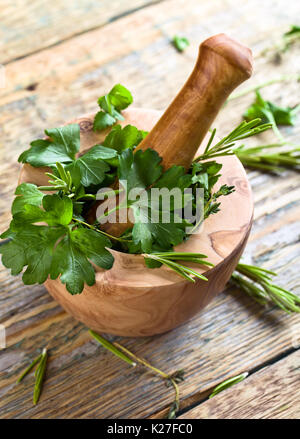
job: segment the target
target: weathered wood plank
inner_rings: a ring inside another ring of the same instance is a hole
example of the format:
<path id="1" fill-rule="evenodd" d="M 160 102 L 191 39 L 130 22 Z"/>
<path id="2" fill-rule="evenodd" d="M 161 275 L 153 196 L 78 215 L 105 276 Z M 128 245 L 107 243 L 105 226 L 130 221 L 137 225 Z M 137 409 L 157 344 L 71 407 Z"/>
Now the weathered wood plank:
<path id="1" fill-rule="evenodd" d="M 265 419 L 269 418 L 274 419 L 299 419 L 300 409 L 300 394 L 299 390 L 300 380 L 300 350 L 296 352 L 270 366 L 264 368 L 258 372 L 252 375 L 242 382 L 217 395 L 213 398 L 188 411 L 183 415 L 178 418 L 182 419 Z"/>
<path id="2" fill-rule="evenodd" d="M 0 14 L 0 43 L 1 63 L 6 63 L 14 59 L 19 58 L 40 50 L 46 47 L 52 46 L 63 40 L 72 38 L 74 36 L 102 26 L 117 19 L 117 18 L 149 5 L 159 2 L 156 0 L 135 0 L 130 2 L 122 0 L 113 1 L 105 0 L 100 1 L 94 0 L 82 0 L 79 2 L 68 2 L 61 0 L 50 2 L 43 0 L 28 0 L 16 1 L 4 0 L 1 3 Z M 99 42 L 99 50 L 103 49 L 101 42 Z"/>
<path id="3" fill-rule="evenodd" d="M 270 0 L 246 2 L 237 11 L 234 1 L 188 2 L 171 0 L 145 9 L 99 29 L 77 37 L 34 55 L 7 65 L 7 88 L 0 92 L 0 135 L 1 229 L 5 228 L 10 220 L 9 207 L 13 196 L 18 170 L 17 157 L 30 140 L 42 134 L 42 129 L 60 124 L 78 115 L 95 110 L 97 97 L 117 82 L 124 83 L 133 91 L 136 105 L 161 109 L 165 107 L 192 69 L 199 42 L 211 34 L 223 31 L 251 46 L 256 54 L 266 47 L 294 21 L 294 6 L 286 10 L 284 3 L 278 4 Z M 13 278 L 1 267 L 0 322 L 7 325 L 8 348 L 0 353 L 0 416 L 5 418 L 58 417 L 139 418 L 154 415 L 169 404 L 173 395 L 159 380 L 143 370 L 132 370 L 91 341 L 85 328 L 68 316 L 51 300 L 42 286 L 23 286 L 20 277 Z M 299 316 L 287 316 L 277 310 L 260 308 L 235 288 L 220 296 L 192 321 L 168 334 L 152 338 L 117 340 L 167 372 L 184 367 L 188 378 L 181 386 L 183 399 L 194 401 L 225 378 L 256 367 L 290 348 L 299 336 L 300 326 Z M 298 176 L 292 172 L 287 172 L 284 178 L 265 175 L 252 171 L 248 174 L 254 188 L 258 211 L 245 258 L 279 271 L 278 283 L 297 292 L 299 251 L 297 224 L 299 216 Z M 51 359 L 43 394 L 37 408 L 31 405 L 33 379 L 30 375 L 19 387 L 14 385 L 17 376 L 42 347 L 49 343 Z M 286 54 L 281 65 L 274 66 L 262 58 L 257 58 L 255 75 L 252 84 L 290 71 L 291 60 L 298 61 L 300 56 L 294 49 Z M 252 96 L 228 103 L 217 120 L 220 134 L 225 133 L 236 123 Z M 275 85 L 263 91 L 265 96 L 289 106 L 297 103 L 299 92 L 295 83 Z M 183 32 L 193 43 L 181 56 L 169 45 L 168 36 Z M 295 140 L 299 133 L 299 123 L 295 128 L 282 130 L 289 140 Z M 99 41 L 105 41 L 105 50 L 99 51 Z M 36 90 L 27 90 L 28 85 L 38 83 Z M 263 137 L 263 141 L 273 139 L 270 134 Z"/>

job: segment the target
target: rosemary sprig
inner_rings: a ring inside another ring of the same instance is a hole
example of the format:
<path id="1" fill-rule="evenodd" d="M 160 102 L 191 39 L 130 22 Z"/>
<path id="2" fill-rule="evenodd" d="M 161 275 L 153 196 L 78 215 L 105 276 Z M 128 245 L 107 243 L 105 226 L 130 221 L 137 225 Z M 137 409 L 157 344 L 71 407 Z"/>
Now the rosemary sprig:
<path id="1" fill-rule="evenodd" d="M 143 254 L 143 255 L 148 266 L 151 268 L 159 267 L 163 264 L 170 268 L 184 278 L 192 282 L 195 282 L 194 276 L 206 281 L 208 280 L 205 276 L 182 264 L 177 261 L 193 262 L 200 265 L 209 266 L 213 266 L 213 264 L 205 260 L 208 256 L 198 253 L 171 252 L 157 252 L 155 253 L 147 254 Z M 151 262 L 146 261 L 150 259 L 158 263 L 151 266 Z"/>
<path id="2" fill-rule="evenodd" d="M 184 380 L 184 372 L 182 369 L 177 371 L 172 374 L 167 374 L 159 369 L 153 366 L 144 359 L 139 357 L 120 344 L 116 342 L 111 343 L 107 340 L 98 334 L 91 330 L 88 332 L 104 347 L 117 356 L 121 359 L 134 366 L 138 363 L 149 369 L 160 376 L 165 382 L 167 386 L 173 386 L 175 393 L 175 398 L 173 402 L 170 407 L 168 415 L 168 419 L 172 419 L 176 418 L 176 413 L 179 409 L 180 401 L 180 397 L 178 384 Z M 129 357 L 131 357 L 136 362 L 131 361 Z"/>
<path id="3" fill-rule="evenodd" d="M 233 147 L 237 141 L 244 139 L 263 132 L 272 127 L 272 123 L 260 124 L 261 120 L 259 117 L 248 122 L 246 121 L 241 122 L 237 127 L 213 146 L 211 146 L 216 132 L 216 128 L 212 132 L 210 138 L 206 147 L 203 154 L 194 159 L 194 162 L 198 162 L 204 160 L 210 159 L 221 156 L 233 155 L 234 153 Z"/>
<path id="4" fill-rule="evenodd" d="M 76 189 L 73 184 L 71 175 L 69 171 L 66 171 L 60 162 L 56 162 L 56 166 L 59 176 L 52 173 L 45 173 L 50 178 L 49 182 L 50 186 L 39 186 L 40 191 L 49 191 L 60 190 L 65 194 L 70 196 L 70 197 L 74 196 Z"/>
<path id="5" fill-rule="evenodd" d="M 297 305 L 300 304 L 300 297 L 287 290 L 272 283 L 271 284 L 272 276 L 277 276 L 274 272 L 255 266 L 239 263 L 231 278 L 232 282 L 238 286 L 247 294 L 261 304 L 273 303 L 279 307 L 279 308 L 288 313 L 295 312 L 300 312 L 300 307 Z"/>
<path id="6" fill-rule="evenodd" d="M 261 145 L 254 147 L 246 147 L 242 145 L 234 149 L 234 152 L 243 164 L 245 166 L 256 169 L 260 169 L 269 172 L 279 173 L 287 169 L 299 169 L 300 163 L 300 147 L 296 146 L 288 150 L 280 151 L 276 150 L 271 152 L 266 152 L 268 149 L 273 148 L 280 147 L 287 144 L 287 142 L 281 142 L 279 143 L 265 145 Z"/>
<path id="7" fill-rule="evenodd" d="M 48 349 L 44 348 L 41 354 L 33 360 L 31 364 L 27 367 L 17 380 L 17 383 L 21 382 L 26 375 L 33 369 L 36 364 L 38 364 L 38 366 L 35 372 L 35 379 L 36 377 L 33 396 L 33 403 L 36 405 L 39 399 L 41 391 L 47 365 L 47 350 Z"/>
<path id="8" fill-rule="evenodd" d="M 217 394 L 238 383 L 242 381 L 248 376 L 248 372 L 244 372 L 246 373 L 243 373 L 234 377 L 228 379 L 216 386 L 213 390 L 209 397 L 210 398 L 214 397 Z"/>

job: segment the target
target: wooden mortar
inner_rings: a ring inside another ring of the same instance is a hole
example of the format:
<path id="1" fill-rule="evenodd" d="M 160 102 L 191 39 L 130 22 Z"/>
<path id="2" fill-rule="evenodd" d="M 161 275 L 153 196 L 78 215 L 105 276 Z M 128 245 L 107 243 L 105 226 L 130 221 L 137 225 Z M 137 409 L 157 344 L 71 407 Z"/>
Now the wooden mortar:
<path id="1" fill-rule="evenodd" d="M 201 233 L 192 235 L 187 242 L 178 246 L 175 250 L 179 251 L 204 253 L 215 266 L 208 270 L 193 263 L 185 264 L 208 277 L 208 282 L 198 279 L 194 283 L 184 280 L 176 273 L 164 266 L 154 269 L 147 268 L 141 255 L 131 255 L 111 250 L 115 260 L 113 267 L 109 270 L 96 269 L 96 283 L 90 287 L 86 285 L 81 294 L 72 296 L 59 279 L 46 281 L 45 286 L 54 299 L 69 313 L 88 327 L 98 332 L 103 332 L 125 336 L 148 336 L 165 332 L 172 329 L 190 319 L 211 301 L 219 292 L 223 291 L 243 252 L 252 225 L 253 205 L 251 189 L 244 168 L 236 156 L 219 157 L 217 161 L 223 164 L 222 175 L 217 184 L 216 189 L 224 184 L 234 185 L 236 190 L 232 195 L 221 198 L 221 211 L 206 220 Z M 199 145 L 217 112 L 229 93 L 251 73 L 251 60 L 244 49 L 245 59 L 236 58 L 234 69 L 240 71 L 235 76 L 235 85 L 228 86 L 230 82 L 223 70 L 220 81 L 223 83 L 225 99 L 220 95 L 214 100 L 215 104 L 208 113 L 205 128 L 189 131 L 194 150 L 192 155 L 183 165 L 187 166 L 196 151 L 195 144 Z M 163 115 L 157 111 L 144 109 L 132 108 L 123 112 L 124 119 L 122 126 L 129 124 L 137 126 L 137 128 L 149 131 L 160 124 L 180 94 Z M 98 133 L 92 131 L 94 115 L 89 115 L 75 120 L 80 126 L 81 144 L 80 153 L 86 151 L 94 145 L 102 142 L 109 130 Z M 47 184 L 46 168 L 34 168 L 25 163 L 20 174 L 19 183 L 29 182 L 41 185 Z M 225 59 L 231 63 L 241 46 L 225 46 L 227 51 Z M 217 63 L 211 63 L 210 75 L 218 76 L 218 71 L 213 69 L 224 65 L 216 48 Z M 211 76 L 207 76 L 207 71 L 202 64 L 201 70 L 208 88 L 211 87 Z M 179 124 L 181 135 L 176 137 L 182 141 L 187 137 L 184 133 L 186 125 Z M 205 96 L 209 96 L 208 90 L 204 91 Z M 196 156 L 202 151 L 200 146 Z M 166 156 L 163 163 L 166 167 Z M 187 129 L 192 130 L 191 124 Z M 171 160 L 170 166 L 175 162 Z M 188 81 L 192 78 L 194 71 Z"/>

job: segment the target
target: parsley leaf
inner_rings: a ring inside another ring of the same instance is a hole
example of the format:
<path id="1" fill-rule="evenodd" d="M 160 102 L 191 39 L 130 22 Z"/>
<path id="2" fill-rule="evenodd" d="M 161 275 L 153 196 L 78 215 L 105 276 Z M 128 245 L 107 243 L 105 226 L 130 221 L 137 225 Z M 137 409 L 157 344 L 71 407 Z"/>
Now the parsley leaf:
<path id="1" fill-rule="evenodd" d="M 15 192 L 16 197 L 13 202 L 11 211 L 13 215 L 18 212 L 23 210 L 24 205 L 28 204 L 36 206 L 40 206 L 44 195 L 37 187 L 35 184 L 25 183 L 21 183 L 17 188 Z"/>
<path id="2" fill-rule="evenodd" d="M 61 197 L 56 194 L 51 195 L 45 195 L 42 200 L 42 205 L 44 210 L 37 206 L 28 204 L 24 205 L 22 210 L 14 214 L 12 225 L 13 230 L 21 228 L 25 225 L 32 224 L 39 222 L 46 222 L 49 226 L 60 225 L 67 225 L 71 222 L 73 213 L 73 205 L 71 200 L 68 196 Z"/>
<path id="3" fill-rule="evenodd" d="M 20 273 L 27 264 L 27 268 L 22 277 L 24 284 L 28 284 L 41 283 L 45 282 L 49 274 L 52 261 L 54 246 L 57 241 L 65 232 L 65 227 L 52 228 L 45 226 L 27 225 L 15 233 L 11 232 L 9 233 L 12 240 L 2 245 L 0 249 L 0 253 L 2 253 L 2 261 L 5 267 L 10 268 L 13 275 Z"/>
<path id="4" fill-rule="evenodd" d="M 65 170 L 70 172 L 75 187 L 78 187 L 80 183 L 86 187 L 99 184 L 103 181 L 105 177 L 105 173 L 110 170 L 110 166 L 101 158 L 103 157 L 108 158 L 112 158 L 116 155 L 115 151 L 107 148 L 104 152 L 104 148 L 100 145 L 95 146 L 89 151 L 66 166 Z"/>
<path id="5" fill-rule="evenodd" d="M 172 42 L 174 46 L 179 52 L 183 52 L 190 44 L 189 40 L 187 38 L 178 36 L 179 35 L 175 35 L 172 40 Z"/>
<path id="6" fill-rule="evenodd" d="M 49 139 L 39 139 L 30 143 L 31 147 L 20 155 L 18 161 L 24 163 L 28 163 L 35 167 L 55 165 L 56 162 L 60 162 L 65 163 L 70 162 L 75 159 L 75 154 L 79 151 L 80 145 L 80 129 L 78 124 L 70 124 L 65 126 L 48 130 L 44 130 Z"/>
<path id="7" fill-rule="evenodd" d="M 158 245 L 160 249 L 169 250 L 174 246 L 179 244 L 183 241 L 185 234 L 184 228 L 186 224 L 182 223 L 175 223 L 174 220 L 175 216 L 170 214 L 170 222 L 166 223 L 159 222 L 155 223 L 150 222 L 149 209 L 133 204 L 132 207 L 134 212 L 135 222 L 132 231 L 133 244 L 140 245 L 143 252 L 151 252 L 154 242 Z"/>
<path id="8" fill-rule="evenodd" d="M 284 33 L 284 36 L 299 35 L 300 37 L 300 26 L 296 25 L 291 25 L 290 30 Z"/>
<path id="9" fill-rule="evenodd" d="M 128 125 L 123 128 L 119 125 L 117 125 L 112 128 L 110 132 L 106 137 L 103 143 L 103 146 L 113 149 L 120 153 L 126 149 L 129 148 L 133 149 L 140 143 L 147 134 L 147 132 L 138 130 L 135 126 Z"/>
<path id="10" fill-rule="evenodd" d="M 121 115 L 120 111 L 128 107 L 133 101 L 132 95 L 125 87 L 120 84 L 116 84 L 108 94 L 103 96 L 98 99 L 98 103 L 101 109 L 96 115 L 94 121 L 93 127 L 94 131 L 101 130 L 113 125 L 117 120 L 124 120 L 123 116 Z"/>
<path id="11" fill-rule="evenodd" d="M 274 132 L 280 140 L 284 140 L 278 129 L 277 125 L 294 125 L 294 120 L 297 113 L 300 109 L 300 105 L 293 108 L 291 107 L 280 107 L 276 105 L 269 101 L 265 101 L 258 90 L 256 92 L 256 98 L 254 102 L 246 111 L 243 115 L 243 118 L 247 121 L 251 121 L 257 118 L 261 119 L 262 123 L 268 122 L 272 123 Z"/>
<path id="12" fill-rule="evenodd" d="M 113 257 L 105 247 L 111 247 L 110 241 L 104 236 L 92 230 L 84 229 L 77 229 L 69 232 L 58 244 L 54 252 L 50 273 L 51 279 L 55 279 L 60 275 L 61 282 L 65 284 L 68 291 L 72 294 L 81 294 L 85 283 L 90 286 L 95 283 L 95 273 L 89 259 L 103 268 L 108 269 L 113 265 Z"/>
<path id="13" fill-rule="evenodd" d="M 149 148 L 145 151 L 139 150 L 135 153 L 130 149 L 124 150 L 120 156 L 120 162 L 118 172 L 120 181 L 126 181 L 127 185 L 127 193 L 129 193 L 131 189 L 136 188 L 145 189 L 154 183 L 162 174 L 162 166 L 159 164 L 162 160 L 156 151 Z"/>

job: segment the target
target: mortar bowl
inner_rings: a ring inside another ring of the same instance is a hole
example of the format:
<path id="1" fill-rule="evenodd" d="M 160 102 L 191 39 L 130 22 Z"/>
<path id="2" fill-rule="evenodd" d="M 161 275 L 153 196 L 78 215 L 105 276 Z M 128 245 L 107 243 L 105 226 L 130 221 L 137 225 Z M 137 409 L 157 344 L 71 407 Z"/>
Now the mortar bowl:
<path id="1" fill-rule="evenodd" d="M 206 254 L 215 267 L 208 269 L 192 263 L 185 264 L 207 277 L 208 281 L 198 279 L 193 283 L 183 279 L 175 272 L 164 266 L 153 269 L 146 268 L 142 255 L 132 255 L 111 250 L 115 260 L 113 267 L 109 270 L 96 269 L 96 283 L 92 286 L 85 285 L 83 293 L 71 296 L 59 279 L 46 281 L 45 286 L 52 297 L 70 314 L 88 327 L 100 333 L 107 333 L 131 337 L 149 336 L 166 332 L 186 322 L 205 307 L 217 294 L 223 291 L 243 252 L 252 225 L 253 209 L 252 192 L 244 169 L 237 157 L 233 156 L 219 157 L 217 161 L 223 164 L 222 173 L 216 187 L 226 184 L 235 186 L 235 192 L 226 197 L 221 197 L 221 210 L 204 221 L 201 233 L 193 235 L 184 243 L 176 247 L 176 251 L 195 252 Z M 123 111 L 124 120 L 121 125 L 131 124 L 149 132 L 162 114 L 158 111 L 138 108 L 133 108 Z M 96 134 L 93 130 L 94 115 L 86 115 L 70 122 L 80 124 L 81 147 L 80 154 L 93 146 L 102 142 L 109 129 Z M 28 182 L 43 185 L 48 183 L 47 168 L 34 168 L 27 164 L 22 167 L 18 183 Z M 203 145 L 207 144 L 205 138 Z"/>

